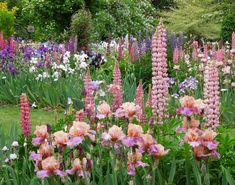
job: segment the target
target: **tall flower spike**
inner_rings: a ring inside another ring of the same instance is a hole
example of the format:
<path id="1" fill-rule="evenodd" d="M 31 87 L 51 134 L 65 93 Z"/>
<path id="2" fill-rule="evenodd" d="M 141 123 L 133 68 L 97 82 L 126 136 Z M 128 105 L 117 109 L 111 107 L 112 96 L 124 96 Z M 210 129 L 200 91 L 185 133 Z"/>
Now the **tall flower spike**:
<path id="1" fill-rule="evenodd" d="M 139 57 L 141 57 L 143 53 L 142 48 L 142 35 L 140 30 L 138 33 L 138 51 Z"/>
<path id="2" fill-rule="evenodd" d="M 122 44 L 122 40 L 123 39 L 119 38 L 118 47 L 118 61 L 122 60 L 123 58 Z"/>
<path id="3" fill-rule="evenodd" d="M 138 111 L 137 116 L 141 123 L 147 122 L 146 121 L 146 116 L 144 110 L 144 92 L 143 87 L 142 80 L 140 80 L 139 84 L 136 90 L 136 94 L 135 103 L 138 107 L 139 105 L 140 111 Z"/>
<path id="4" fill-rule="evenodd" d="M 159 25 L 154 35 L 153 34 L 152 45 L 152 82 L 153 86 L 152 93 L 152 105 L 154 113 L 157 119 L 157 122 L 161 124 L 163 123 L 164 113 L 166 110 L 167 106 L 168 86 L 167 64 L 167 54 L 166 35 L 166 31 L 163 25 L 162 21 L 160 21 Z"/>
<path id="5" fill-rule="evenodd" d="M 146 107 L 150 107 L 151 109 L 152 105 L 152 89 L 151 85 L 149 85 L 148 94 L 148 98 L 146 103 Z"/>
<path id="6" fill-rule="evenodd" d="M 90 70 L 88 69 L 84 79 L 84 83 L 85 95 L 85 110 L 86 114 L 90 117 L 94 117 L 94 108 L 95 108 L 93 96 L 92 83 L 91 77 L 90 74 Z"/>
<path id="7" fill-rule="evenodd" d="M 173 62 L 174 64 L 178 64 L 179 56 L 179 50 L 177 46 L 174 50 L 173 55 Z"/>
<path id="8" fill-rule="evenodd" d="M 219 75 L 218 70 L 214 61 L 208 61 L 208 63 L 206 67 L 205 66 L 204 79 L 204 100 L 207 107 L 206 106 L 205 112 L 208 123 L 209 126 L 213 128 L 217 127 L 219 124 L 219 103 L 220 105 L 219 98 Z"/>
<path id="9" fill-rule="evenodd" d="M 232 49 L 231 51 L 234 55 L 235 53 L 235 32 L 233 32 L 232 35 Z"/>
<path id="10" fill-rule="evenodd" d="M 26 137 L 30 136 L 31 129 L 30 122 L 29 104 L 29 103 L 26 95 L 27 94 L 22 94 L 20 97 L 20 101 L 21 117 L 21 125 L 23 132 L 24 136 Z"/>
<path id="11" fill-rule="evenodd" d="M 198 51 L 197 53 L 198 46 L 198 42 L 197 41 L 193 41 L 193 51 L 192 56 L 194 61 L 197 61 L 198 57 Z"/>
<path id="12" fill-rule="evenodd" d="M 114 93 L 113 94 L 114 97 L 113 102 L 113 111 L 116 111 L 122 104 L 122 85 L 121 74 L 118 63 L 116 60 L 113 73 L 113 85 L 117 86 L 118 87 L 116 92 Z"/>

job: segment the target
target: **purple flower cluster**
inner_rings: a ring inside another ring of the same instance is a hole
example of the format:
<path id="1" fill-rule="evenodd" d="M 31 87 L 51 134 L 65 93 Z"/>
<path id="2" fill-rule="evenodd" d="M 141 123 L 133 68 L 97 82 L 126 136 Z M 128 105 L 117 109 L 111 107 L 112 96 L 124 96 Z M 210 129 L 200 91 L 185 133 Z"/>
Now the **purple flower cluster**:
<path id="1" fill-rule="evenodd" d="M 179 84 L 179 90 L 180 88 L 179 92 L 183 94 L 187 93 L 188 91 L 197 89 L 198 80 L 194 77 L 190 77 L 192 76 L 189 77 L 184 80 L 184 81 Z"/>

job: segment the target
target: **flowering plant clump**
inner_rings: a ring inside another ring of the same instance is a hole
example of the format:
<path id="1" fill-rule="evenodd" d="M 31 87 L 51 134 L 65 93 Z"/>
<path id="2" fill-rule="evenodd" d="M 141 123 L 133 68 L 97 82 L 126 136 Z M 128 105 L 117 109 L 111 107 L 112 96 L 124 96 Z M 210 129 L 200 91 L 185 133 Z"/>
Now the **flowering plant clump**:
<path id="1" fill-rule="evenodd" d="M 193 148 L 193 152 L 196 159 L 202 159 L 206 160 L 210 157 L 213 157 L 219 159 L 219 154 L 216 150 L 218 145 L 218 143 L 215 139 L 216 135 L 217 135 L 215 131 L 213 131 L 209 126 L 207 129 L 205 123 L 201 124 L 200 124 L 199 120 L 194 119 L 194 115 L 202 115 L 204 111 L 205 107 L 205 106 L 200 99 L 196 100 L 192 97 L 188 96 L 186 96 L 182 98 L 181 103 L 181 108 L 179 108 L 177 112 L 182 115 L 184 116 L 183 123 L 182 127 L 177 129 L 177 131 L 182 132 L 186 133 L 185 134 L 182 140 L 182 143 L 186 142 L 187 143 Z"/>

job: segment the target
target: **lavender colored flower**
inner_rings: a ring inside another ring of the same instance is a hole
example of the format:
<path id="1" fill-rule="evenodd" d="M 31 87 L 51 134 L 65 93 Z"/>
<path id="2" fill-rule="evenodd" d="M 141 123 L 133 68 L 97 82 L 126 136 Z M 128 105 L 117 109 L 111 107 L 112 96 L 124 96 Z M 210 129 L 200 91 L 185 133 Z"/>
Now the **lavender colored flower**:
<path id="1" fill-rule="evenodd" d="M 173 32 L 171 36 L 171 45 L 173 51 L 175 49 L 177 45 L 177 41 L 175 32 Z"/>
<path id="2" fill-rule="evenodd" d="M 183 94 L 187 93 L 188 91 L 197 89 L 198 80 L 194 77 L 191 77 L 191 76 L 187 78 L 182 82 L 180 83 L 179 88 L 180 88 L 179 92 Z"/>
<path id="3" fill-rule="evenodd" d="M 9 62 L 7 66 L 7 69 L 9 73 L 13 75 L 18 73 L 17 72 L 17 71 L 13 63 L 11 62 Z"/>
<path id="4" fill-rule="evenodd" d="M 139 31 L 138 34 L 138 52 L 140 58 L 142 55 L 142 44 L 141 31 Z"/>
<path id="5" fill-rule="evenodd" d="M 174 85 L 176 81 L 174 78 L 170 77 L 168 78 L 168 82 L 170 85 Z"/>
<path id="6" fill-rule="evenodd" d="M 146 32 L 145 44 L 146 46 L 146 52 L 152 51 L 151 50 L 151 40 L 149 36 L 149 32 L 147 30 Z"/>
<path id="7" fill-rule="evenodd" d="M 183 46 L 183 32 L 179 32 L 178 42 L 178 46 L 179 48 Z"/>
<path id="8" fill-rule="evenodd" d="M 30 47 L 26 47 L 23 54 L 24 58 L 26 61 L 31 59 L 31 57 L 33 54 L 34 50 Z"/>

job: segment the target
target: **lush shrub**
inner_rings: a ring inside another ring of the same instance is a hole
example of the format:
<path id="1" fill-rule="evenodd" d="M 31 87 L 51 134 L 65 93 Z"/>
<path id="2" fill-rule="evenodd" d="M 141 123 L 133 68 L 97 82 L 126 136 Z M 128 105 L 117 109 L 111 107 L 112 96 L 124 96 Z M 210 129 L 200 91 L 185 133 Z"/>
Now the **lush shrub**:
<path id="1" fill-rule="evenodd" d="M 14 24 L 16 8 L 15 7 L 10 10 L 8 8 L 7 3 L 0 3 L 0 31 L 3 31 L 5 37 L 8 37 L 14 34 Z"/>
<path id="2" fill-rule="evenodd" d="M 224 13 L 221 5 L 213 2 L 212 0 L 206 0 L 201 3 L 201 1 L 197 0 L 194 1 L 189 3 L 188 1 L 184 0 L 180 1 L 177 1 L 177 8 L 175 8 L 171 11 L 167 11 L 162 13 L 162 15 L 164 18 L 167 26 L 169 30 L 176 32 L 178 32 L 182 31 L 185 35 L 189 35 L 191 34 L 208 39 L 219 39 L 220 35 L 221 17 Z"/>
<path id="3" fill-rule="evenodd" d="M 78 40 L 78 48 L 85 47 L 87 47 L 88 44 L 91 36 L 92 28 L 91 16 L 90 12 L 83 9 L 82 9 L 77 12 L 77 13 L 72 16 L 71 26 L 71 30 L 72 34 L 77 36 Z"/>
<path id="4" fill-rule="evenodd" d="M 234 9 L 232 9 L 225 15 L 222 23 L 221 36 L 224 40 L 225 41 L 231 41 L 231 35 L 233 31 L 234 33 L 235 29 L 235 7 L 232 8 Z"/>

